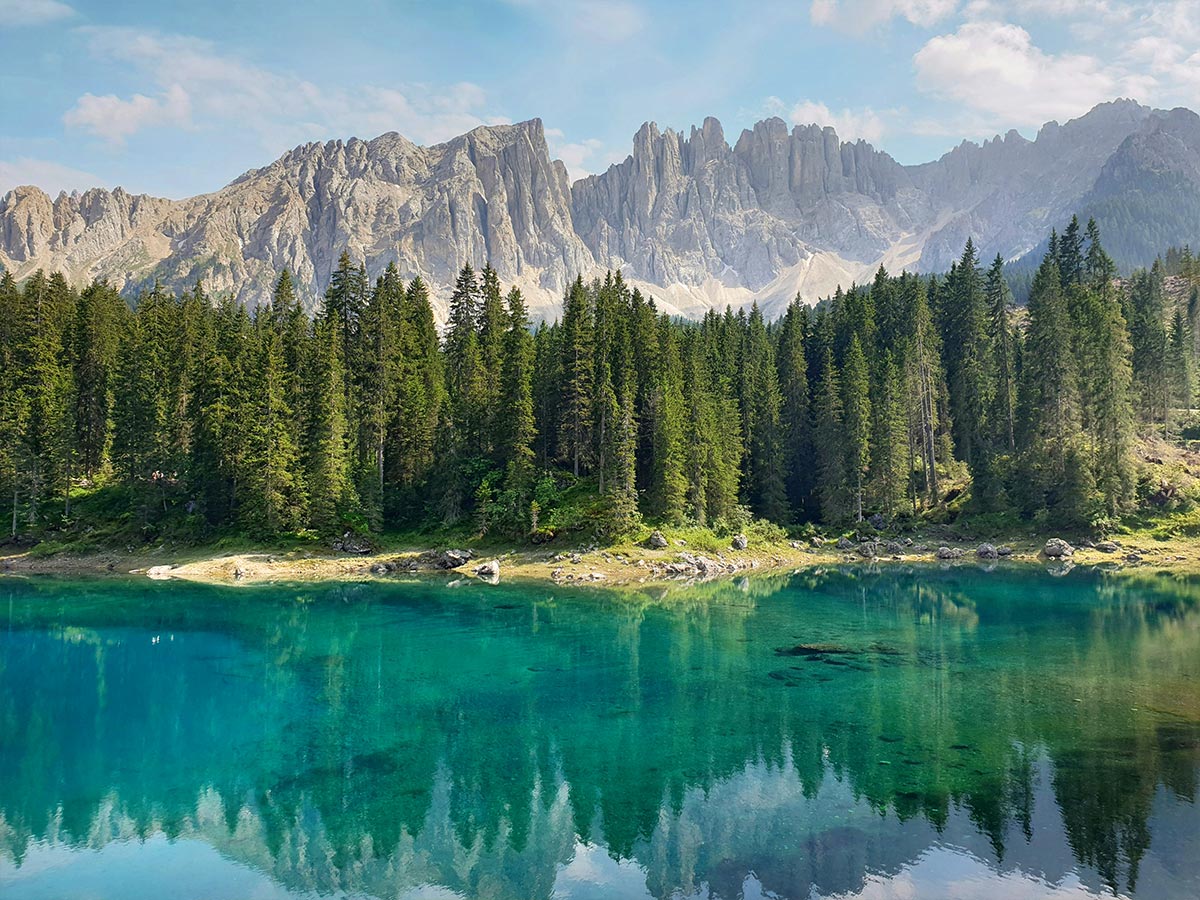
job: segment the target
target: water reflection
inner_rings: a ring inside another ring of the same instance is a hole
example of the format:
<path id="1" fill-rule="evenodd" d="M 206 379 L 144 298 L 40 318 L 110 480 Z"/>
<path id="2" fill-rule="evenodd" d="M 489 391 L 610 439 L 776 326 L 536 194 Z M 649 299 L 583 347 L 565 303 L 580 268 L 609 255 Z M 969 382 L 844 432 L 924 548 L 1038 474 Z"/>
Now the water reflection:
<path id="1" fill-rule="evenodd" d="M 1159 898 L 1200 896 L 1200 602 L 1189 584 L 957 571 L 826 573 L 698 588 L 643 602 L 509 586 L 450 590 L 439 584 L 231 590 L 173 585 L 0 582 L 0 892 L 7 896 L 155 896 L 155 879 L 169 878 L 205 897 L 298 895 L 543 897 L 1082 896 L 1118 893 Z"/>

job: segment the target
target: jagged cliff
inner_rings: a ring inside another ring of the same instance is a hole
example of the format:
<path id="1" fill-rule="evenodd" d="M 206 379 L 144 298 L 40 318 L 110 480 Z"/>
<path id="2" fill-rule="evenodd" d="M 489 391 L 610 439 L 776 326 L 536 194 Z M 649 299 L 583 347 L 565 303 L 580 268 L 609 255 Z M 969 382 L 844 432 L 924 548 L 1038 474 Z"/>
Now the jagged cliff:
<path id="1" fill-rule="evenodd" d="M 156 279 L 176 288 L 203 279 L 211 292 L 231 292 L 249 304 L 265 298 L 279 269 L 290 268 L 310 304 L 317 301 L 342 250 L 364 261 L 373 275 L 395 260 L 406 276 L 422 275 L 443 299 L 461 263 L 490 261 L 505 282 L 523 287 L 536 314 L 550 315 L 570 278 L 618 267 L 672 311 L 698 315 L 711 306 L 757 300 L 772 311 L 798 293 L 812 300 L 841 284 L 866 278 L 878 267 L 943 270 L 972 235 L 985 253 L 1017 258 L 1038 246 L 1051 227 L 1082 206 L 1138 189 L 1143 171 L 1200 185 L 1194 160 L 1200 157 L 1200 119 L 1185 110 L 1157 112 L 1130 101 L 1114 101 L 1064 125 L 1047 124 L 1032 142 L 1013 132 L 980 145 L 965 142 L 935 162 L 906 167 L 865 142 L 843 143 L 831 128 L 787 125 L 777 118 L 760 122 L 730 143 L 715 118 L 686 135 L 648 123 L 639 130 L 626 161 L 571 185 L 564 164 L 551 158 L 541 121 L 479 128 L 438 146 L 419 147 L 398 134 L 301 146 L 211 194 L 175 201 L 100 189 L 53 199 L 32 186 L 13 189 L 0 202 L 0 262 L 21 278 L 38 268 L 62 270 L 78 282 L 103 276 L 131 293 Z"/>

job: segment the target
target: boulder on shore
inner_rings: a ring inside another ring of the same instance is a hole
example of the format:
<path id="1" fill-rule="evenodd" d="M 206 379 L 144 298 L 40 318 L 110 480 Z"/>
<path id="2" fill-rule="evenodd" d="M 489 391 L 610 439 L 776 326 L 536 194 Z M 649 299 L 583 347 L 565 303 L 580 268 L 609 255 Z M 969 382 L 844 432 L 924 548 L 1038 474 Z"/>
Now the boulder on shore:
<path id="1" fill-rule="evenodd" d="M 652 532 L 647 541 L 647 546 L 652 549 L 664 549 L 668 547 L 668 542 L 664 535 L 658 529 Z"/>
<path id="2" fill-rule="evenodd" d="M 857 549 L 858 554 L 865 559 L 876 559 L 879 555 L 879 545 L 871 541 L 867 541 L 860 544 Z"/>
<path id="3" fill-rule="evenodd" d="M 491 560 L 474 568 L 474 574 L 481 578 L 498 580 L 500 573 L 500 565 L 498 560 Z"/>
<path id="4" fill-rule="evenodd" d="M 959 548 L 953 548 L 946 546 L 940 546 L 935 553 L 935 557 L 940 560 L 952 560 L 961 558 L 963 555 L 963 550 Z"/>
<path id="5" fill-rule="evenodd" d="M 443 569 L 455 569 L 464 565 L 472 559 L 473 554 L 470 550 L 452 549 L 447 549 L 437 556 L 435 562 L 437 566 Z"/>
<path id="6" fill-rule="evenodd" d="M 1062 559 L 1071 557 L 1074 553 L 1074 547 L 1064 540 L 1059 538 L 1051 538 L 1046 541 L 1042 552 L 1047 558 L 1054 559 Z"/>
<path id="7" fill-rule="evenodd" d="M 846 537 L 840 537 L 836 544 L 837 549 L 845 551 L 846 550 L 850 550 L 854 548 L 854 544 Z"/>
<path id="8" fill-rule="evenodd" d="M 976 556 L 981 559 L 993 560 L 998 559 L 999 555 L 998 549 L 993 545 L 989 543 L 983 543 L 976 549 Z"/>
<path id="9" fill-rule="evenodd" d="M 732 549 L 740 551 L 748 549 L 748 538 L 743 534 L 737 534 L 733 536 L 731 543 Z"/>

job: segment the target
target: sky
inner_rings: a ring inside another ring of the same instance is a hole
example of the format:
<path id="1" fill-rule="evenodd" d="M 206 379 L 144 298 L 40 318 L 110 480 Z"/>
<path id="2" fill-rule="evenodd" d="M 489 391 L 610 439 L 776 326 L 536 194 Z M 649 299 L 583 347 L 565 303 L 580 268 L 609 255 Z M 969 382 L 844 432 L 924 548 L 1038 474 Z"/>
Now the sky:
<path id="1" fill-rule="evenodd" d="M 210 191 L 304 143 L 397 131 L 421 144 L 436 143 L 481 125 L 542 118 L 553 155 L 564 160 L 573 177 L 599 172 L 628 155 L 635 130 L 647 119 L 683 131 L 712 114 L 722 121 L 728 139 L 773 114 L 793 124 L 833 125 L 844 140 L 865 139 L 907 164 L 936 158 L 963 139 L 981 140 L 1014 128 L 1031 138 L 1047 120 L 1067 121 L 1105 100 L 1128 96 L 1153 106 L 1200 108 L 1200 0 L 1121 2 L 1114 0 L 765 0 L 749 3 L 712 0 L 367 0 L 263 0 L 0 0 L 0 194 L 19 184 L 35 184 L 52 193 L 101 185 L 174 198 Z"/>

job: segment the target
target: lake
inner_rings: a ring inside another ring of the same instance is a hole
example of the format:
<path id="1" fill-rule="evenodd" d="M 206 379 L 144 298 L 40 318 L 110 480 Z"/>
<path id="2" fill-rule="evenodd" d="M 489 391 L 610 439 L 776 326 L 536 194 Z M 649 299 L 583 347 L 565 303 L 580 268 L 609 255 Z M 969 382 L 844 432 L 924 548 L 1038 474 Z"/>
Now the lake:
<path id="1" fill-rule="evenodd" d="M 18 898 L 522 898 L 1096 897 L 1197 898 L 1200 886 L 1200 582 L 1112 577 L 1081 570 L 1056 578 L 1032 567 L 805 572 L 635 594 L 515 584 L 413 583 L 223 587 L 143 580 L 0 580 L 0 897 Z"/>

